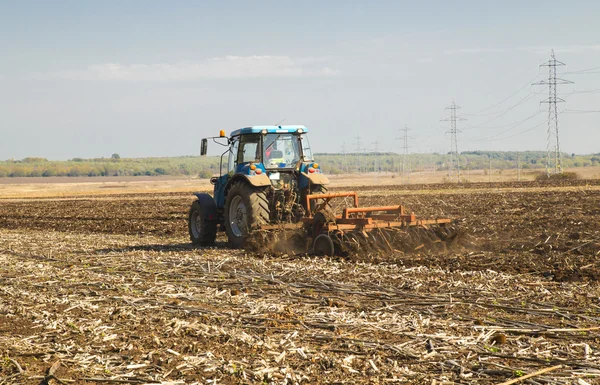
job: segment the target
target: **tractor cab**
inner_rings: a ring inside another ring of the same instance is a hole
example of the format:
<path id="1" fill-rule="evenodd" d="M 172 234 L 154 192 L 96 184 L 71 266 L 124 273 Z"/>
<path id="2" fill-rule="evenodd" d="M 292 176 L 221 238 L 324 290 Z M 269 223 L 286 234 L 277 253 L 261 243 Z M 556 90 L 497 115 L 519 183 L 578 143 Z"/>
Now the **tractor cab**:
<path id="1" fill-rule="evenodd" d="M 328 184 L 328 180 L 322 173 L 318 163 L 313 162 L 313 156 L 308 138 L 308 129 L 303 126 L 255 126 L 238 129 L 232 132 L 227 141 L 228 150 L 221 156 L 220 176 L 211 179 L 214 186 L 214 194 L 217 207 L 224 207 L 226 198 L 226 192 L 231 183 L 240 180 L 244 180 L 256 187 L 262 187 L 270 185 L 276 190 L 286 189 L 293 190 L 308 188 L 311 183 L 318 185 Z M 201 155 L 206 155 L 207 139 L 203 139 Z M 221 138 L 225 136 L 222 131 Z"/>
<path id="2" fill-rule="evenodd" d="M 252 127 L 234 131 L 230 138 L 231 150 L 229 156 L 229 164 L 235 166 L 250 162 L 262 165 L 265 170 L 275 171 L 283 169 L 288 169 L 293 170 L 303 161 L 312 161 L 312 154 L 305 128 L 287 129 L 281 129 L 267 128 L 259 129 Z"/>
<path id="3" fill-rule="evenodd" d="M 250 127 L 237 130 L 231 133 L 230 143 L 229 164 L 235 166 L 250 162 L 262 165 L 264 169 L 273 170 L 288 169 L 293 170 L 302 162 L 308 162 L 313 160 L 306 128 L 302 126 L 284 126 L 268 127 Z"/>

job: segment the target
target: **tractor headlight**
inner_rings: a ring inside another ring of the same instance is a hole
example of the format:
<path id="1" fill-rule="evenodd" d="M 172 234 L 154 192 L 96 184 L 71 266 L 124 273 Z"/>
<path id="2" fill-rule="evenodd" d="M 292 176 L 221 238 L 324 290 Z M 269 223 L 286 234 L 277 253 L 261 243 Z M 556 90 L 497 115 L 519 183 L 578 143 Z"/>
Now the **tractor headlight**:
<path id="1" fill-rule="evenodd" d="M 298 128 L 297 131 L 300 135 L 301 134 L 304 132 L 303 128 Z"/>
<path id="2" fill-rule="evenodd" d="M 267 129 L 262 129 L 261 133 L 263 134 L 261 135 L 267 135 L 268 132 Z"/>

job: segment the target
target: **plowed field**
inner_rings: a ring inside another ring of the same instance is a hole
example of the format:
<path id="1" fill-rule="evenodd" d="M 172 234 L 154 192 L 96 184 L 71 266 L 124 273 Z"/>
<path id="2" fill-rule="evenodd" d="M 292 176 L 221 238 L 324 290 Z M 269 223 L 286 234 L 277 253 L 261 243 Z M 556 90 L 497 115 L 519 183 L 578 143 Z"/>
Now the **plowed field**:
<path id="1" fill-rule="evenodd" d="M 0 321 L 0 384 L 78 383 L 188 384 L 197 383 L 313 383 L 496 383 L 535 374 L 528 383 L 600 384 L 600 189 L 597 181 L 581 181 L 558 185 L 530 183 L 411 186 L 365 186 L 358 189 L 362 206 L 402 203 L 421 217 L 444 216 L 456 219 L 469 242 L 459 249 L 372 256 L 367 254 L 329 259 L 306 256 L 277 256 L 226 249 L 222 237 L 216 248 L 193 248 L 187 238 L 187 211 L 194 197 L 187 193 L 94 196 L 29 199 L 0 199 Z"/>

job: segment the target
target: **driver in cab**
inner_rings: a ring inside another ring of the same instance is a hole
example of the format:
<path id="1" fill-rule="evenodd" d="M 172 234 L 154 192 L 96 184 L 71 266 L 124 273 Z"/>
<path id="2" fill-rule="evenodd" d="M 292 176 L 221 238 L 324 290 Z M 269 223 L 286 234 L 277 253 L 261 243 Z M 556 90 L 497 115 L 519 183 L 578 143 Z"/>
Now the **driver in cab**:
<path id="1" fill-rule="evenodd" d="M 272 168 L 285 167 L 286 162 L 285 161 L 283 151 L 275 149 L 268 149 L 266 152 L 266 164 L 267 168 Z"/>

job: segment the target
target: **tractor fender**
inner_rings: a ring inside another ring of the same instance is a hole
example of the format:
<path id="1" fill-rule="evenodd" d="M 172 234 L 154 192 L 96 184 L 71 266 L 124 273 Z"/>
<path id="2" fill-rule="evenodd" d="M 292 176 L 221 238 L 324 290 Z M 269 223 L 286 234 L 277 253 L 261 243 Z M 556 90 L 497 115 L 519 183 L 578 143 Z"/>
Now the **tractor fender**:
<path id="1" fill-rule="evenodd" d="M 317 185 L 325 185 L 330 183 L 329 179 L 324 175 L 320 173 L 308 173 L 302 172 L 301 174 L 305 177 L 310 181 L 310 184 Z"/>
<path id="2" fill-rule="evenodd" d="M 270 186 L 271 182 L 268 176 L 264 173 L 260 175 L 248 175 L 238 174 L 231 178 L 229 182 L 229 186 L 238 181 L 242 179 L 249 183 L 251 185 L 255 187 L 261 187 Z"/>
<path id="3" fill-rule="evenodd" d="M 199 203 L 203 209 L 203 213 L 206 220 L 211 220 L 218 221 L 218 216 L 217 207 L 215 201 L 212 196 L 206 193 L 193 193 L 197 197 Z"/>

